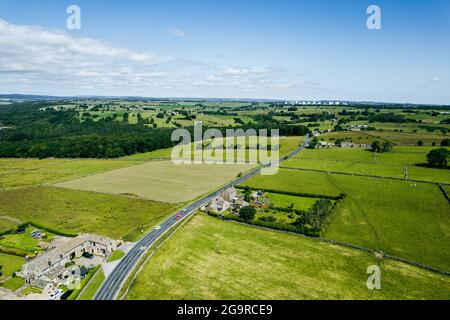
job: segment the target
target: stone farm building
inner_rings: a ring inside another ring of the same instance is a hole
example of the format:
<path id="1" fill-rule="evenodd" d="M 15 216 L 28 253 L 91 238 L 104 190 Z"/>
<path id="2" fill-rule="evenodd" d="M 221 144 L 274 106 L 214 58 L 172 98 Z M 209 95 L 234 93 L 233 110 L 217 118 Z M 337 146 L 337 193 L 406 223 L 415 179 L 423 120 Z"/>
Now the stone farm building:
<path id="1" fill-rule="evenodd" d="M 341 144 L 341 148 L 371 148 L 371 145 L 369 144 L 358 144 L 351 142 L 342 142 Z"/>
<path id="2" fill-rule="evenodd" d="M 57 284 L 67 275 L 66 264 L 76 258 L 82 257 L 83 253 L 88 253 L 99 256 L 106 257 L 119 247 L 120 242 L 96 235 L 80 235 L 65 242 L 55 248 L 48 251 L 37 257 L 24 265 L 23 265 L 21 273 L 28 283 L 37 284 L 41 287 L 45 284 Z"/>

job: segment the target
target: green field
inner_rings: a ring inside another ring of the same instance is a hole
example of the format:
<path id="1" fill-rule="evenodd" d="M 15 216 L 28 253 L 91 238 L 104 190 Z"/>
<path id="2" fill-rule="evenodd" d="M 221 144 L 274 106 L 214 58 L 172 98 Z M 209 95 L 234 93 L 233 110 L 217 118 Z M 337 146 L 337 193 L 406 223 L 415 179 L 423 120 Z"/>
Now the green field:
<path id="1" fill-rule="evenodd" d="M 305 194 L 323 195 L 330 196 L 339 196 L 341 192 L 339 188 L 330 183 L 328 175 L 325 173 L 320 173 L 303 171 L 286 169 L 280 169 L 277 175 L 273 176 L 266 176 L 258 175 L 243 183 L 243 186 L 249 186 L 254 189 L 273 190 L 283 192 L 289 192 Z"/>
<path id="2" fill-rule="evenodd" d="M 416 166 L 416 164 L 423 164 L 427 162 L 426 157 L 426 152 L 420 152 L 421 148 L 417 147 L 403 148 L 394 147 L 393 151 L 388 153 L 375 153 L 360 149 L 345 149 L 337 148 L 306 150 L 295 157 L 282 163 L 283 167 L 308 169 L 335 172 L 398 178 L 402 179 L 405 178 L 405 165 L 408 165 L 408 179 L 413 180 L 419 180 L 444 183 L 450 183 L 450 171 Z"/>
<path id="3" fill-rule="evenodd" d="M 407 146 L 416 146 L 419 140 L 423 142 L 425 146 L 432 146 L 433 141 L 438 146 L 440 145 L 441 141 L 449 137 L 448 135 L 433 133 L 422 132 L 418 133 L 407 133 L 387 131 L 379 131 L 375 132 L 371 132 L 376 138 L 385 139 L 389 141 L 398 145 Z"/>
<path id="4" fill-rule="evenodd" d="M 50 187 L 30 187 L 10 191 L 0 192 L 0 215 L 6 214 L 23 222 L 30 221 L 62 231 L 76 233 L 91 233 L 103 235 L 118 239 L 142 227 L 146 230 L 154 226 L 171 213 L 176 207 L 170 204 L 127 197 Z M 140 237 L 140 232 L 134 232 L 134 238 Z"/>
<path id="5" fill-rule="evenodd" d="M 137 154 L 122 158 L 125 160 L 143 160 L 166 159 L 171 159 L 171 155 L 173 148 L 168 148 L 166 149 L 162 149 L 151 152 Z M 279 151 L 280 157 L 282 157 L 290 153 L 296 149 L 303 141 L 303 137 L 280 137 L 280 147 Z M 248 159 L 248 150 L 246 153 L 246 159 Z M 192 144 L 191 148 L 194 150 Z"/>
<path id="6" fill-rule="evenodd" d="M 334 172 L 349 173 L 365 175 L 370 175 L 384 177 L 404 178 L 404 167 L 399 165 L 391 165 L 387 166 L 385 165 L 367 164 L 347 162 L 330 161 L 322 160 L 303 160 L 291 159 L 282 164 L 282 167 L 297 168 L 326 171 L 329 172 Z"/>
<path id="7" fill-rule="evenodd" d="M 47 160 L 25 159 L 0 159 L 0 188 L 11 188 L 41 184 L 45 184 L 72 179 L 110 170 L 126 167 L 138 163 L 130 161 L 104 160 Z"/>
<path id="8" fill-rule="evenodd" d="M 376 249 L 414 261 L 450 271 L 450 227 L 449 204 L 437 186 L 428 184 L 404 182 L 370 178 L 363 178 L 339 175 L 330 175 L 330 182 L 340 188 L 348 197 L 324 233 L 325 237 L 357 244 Z"/>
<path id="9" fill-rule="evenodd" d="M 267 196 L 269 200 L 271 205 L 278 208 L 289 208 L 293 204 L 293 209 L 298 210 L 307 210 L 319 199 L 315 198 L 299 197 L 276 193 L 268 193 Z"/>
<path id="10" fill-rule="evenodd" d="M 32 227 L 27 228 L 25 233 L 20 234 L 14 233 L 3 236 L 0 240 L 0 247 L 13 248 L 25 253 L 31 256 L 36 252 L 40 252 L 44 249 L 38 247 L 38 240 L 31 237 L 31 232 L 37 229 Z M 47 237 L 44 241 L 52 241 L 53 235 L 46 233 Z"/>
<path id="11" fill-rule="evenodd" d="M 330 141 L 332 142 L 339 139 L 344 141 L 351 142 L 359 144 L 370 144 L 375 140 L 376 140 L 373 136 L 364 132 L 346 131 L 342 131 L 344 132 L 335 132 L 327 133 L 319 137 L 319 139 L 323 139 L 326 141 Z"/>
<path id="12" fill-rule="evenodd" d="M 19 277 L 13 277 L 9 279 L 1 283 L 0 282 L 0 287 L 2 287 L 9 290 L 14 291 L 18 290 L 20 288 L 25 284 L 25 280 L 23 278 Z"/>
<path id="13" fill-rule="evenodd" d="M 198 215 L 174 235 L 150 260 L 131 287 L 127 299 L 250 299 L 448 299 L 450 295 L 450 279 L 433 273 L 404 264 L 385 260 L 378 263 L 373 255 L 357 250 L 327 244 L 319 241 L 298 236 L 263 230 L 221 220 L 203 215 Z M 379 263 L 382 270 L 382 289 L 378 291 L 369 291 L 366 286 L 367 276 L 366 267 Z"/>
<path id="14" fill-rule="evenodd" d="M 6 279 L 10 276 L 15 272 L 19 271 L 21 267 L 25 262 L 25 259 L 21 257 L 11 255 L 2 253 L 0 253 L 0 266 L 3 266 L 1 270 L 2 274 L 0 277 L 0 280 Z"/>
<path id="15" fill-rule="evenodd" d="M 221 186 L 237 177 L 239 173 L 244 173 L 255 166 L 251 165 L 176 165 L 169 161 L 161 161 L 157 162 L 149 162 L 136 166 L 120 169 L 75 180 L 57 184 L 56 186 L 67 188 L 115 194 L 123 194 L 136 196 L 151 200 L 161 201 L 169 203 L 179 203 L 192 200 Z"/>
<path id="16" fill-rule="evenodd" d="M 257 176 L 249 180 L 246 184 L 254 188 L 313 194 L 338 195 L 345 192 L 347 197 L 335 217 L 329 225 L 323 235 L 328 238 L 365 246 L 371 248 L 450 271 L 450 241 L 445 240 L 450 238 L 450 227 L 449 204 L 436 185 L 398 181 L 392 180 L 300 171 L 296 170 L 283 169 L 275 176 Z"/>

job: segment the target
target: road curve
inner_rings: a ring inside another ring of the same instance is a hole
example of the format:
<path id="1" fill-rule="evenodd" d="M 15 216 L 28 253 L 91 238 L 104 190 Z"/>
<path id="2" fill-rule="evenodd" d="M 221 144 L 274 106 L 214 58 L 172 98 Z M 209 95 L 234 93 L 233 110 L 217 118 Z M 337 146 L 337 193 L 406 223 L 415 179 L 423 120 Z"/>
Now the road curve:
<path id="1" fill-rule="evenodd" d="M 202 198 L 186 207 L 181 211 L 173 215 L 162 223 L 159 230 L 153 230 L 144 236 L 123 258 L 103 283 L 95 295 L 94 300 L 114 300 L 117 296 L 123 284 L 138 262 L 142 257 L 159 238 L 176 225 L 191 215 L 204 205 L 222 193 L 229 188 L 240 184 L 252 177 L 260 173 L 262 168 L 269 167 L 271 162 L 250 172 L 237 179 L 220 189 Z M 286 157 L 279 160 L 281 162 L 294 156 L 305 149 L 309 143 L 309 136 L 307 135 L 302 145 Z M 181 219 L 177 219 L 177 216 L 181 216 Z"/>

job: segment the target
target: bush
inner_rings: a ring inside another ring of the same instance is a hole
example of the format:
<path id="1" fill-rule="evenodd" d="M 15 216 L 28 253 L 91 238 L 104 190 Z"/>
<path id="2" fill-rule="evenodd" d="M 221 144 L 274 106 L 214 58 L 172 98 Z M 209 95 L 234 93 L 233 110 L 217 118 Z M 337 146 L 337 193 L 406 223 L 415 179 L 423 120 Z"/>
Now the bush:
<path id="1" fill-rule="evenodd" d="M 440 148 L 431 151 L 427 154 L 427 158 L 428 166 L 434 168 L 447 168 L 448 162 L 448 158 L 450 154 L 450 151 L 444 148 Z"/>
<path id="2" fill-rule="evenodd" d="M 256 210 L 254 207 L 250 206 L 247 206 L 240 209 L 239 216 L 246 221 L 248 221 L 253 220 L 256 214 Z"/>

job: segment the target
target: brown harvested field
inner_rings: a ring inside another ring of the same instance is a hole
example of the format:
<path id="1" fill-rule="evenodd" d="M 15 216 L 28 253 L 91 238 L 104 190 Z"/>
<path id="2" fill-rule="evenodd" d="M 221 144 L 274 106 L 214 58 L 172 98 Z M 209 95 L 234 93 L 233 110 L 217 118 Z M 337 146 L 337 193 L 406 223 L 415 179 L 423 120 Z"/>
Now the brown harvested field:
<path id="1" fill-rule="evenodd" d="M 162 161 L 160 162 L 148 162 L 141 165 L 115 170 L 79 179 L 56 184 L 59 187 L 115 194 L 122 194 L 138 196 L 146 199 L 160 201 L 170 203 L 178 203 L 192 200 L 217 188 L 236 178 L 239 173 L 243 173 L 255 167 L 254 165 L 176 165 L 169 161 Z"/>

